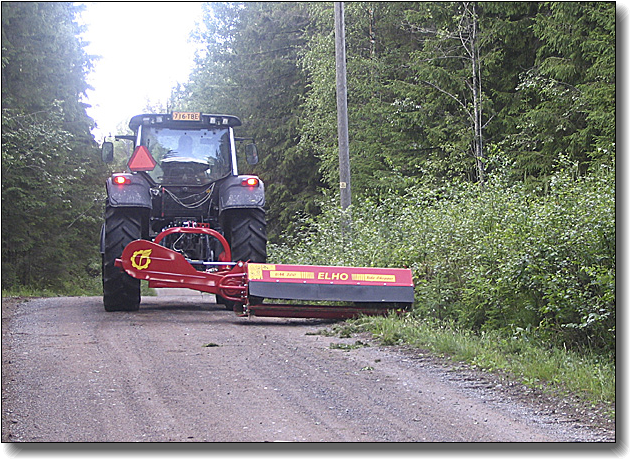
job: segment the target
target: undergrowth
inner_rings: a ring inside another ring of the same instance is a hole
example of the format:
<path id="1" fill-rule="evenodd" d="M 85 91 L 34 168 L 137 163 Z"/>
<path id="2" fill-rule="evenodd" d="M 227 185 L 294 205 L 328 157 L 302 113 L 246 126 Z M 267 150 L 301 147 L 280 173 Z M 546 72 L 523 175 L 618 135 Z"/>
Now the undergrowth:
<path id="1" fill-rule="evenodd" d="M 616 383 L 614 363 L 592 353 L 577 353 L 569 350 L 546 346 L 530 337 L 517 334 L 508 338 L 496 331 L 478 334 L 449 325 L 411 315 L 404 316 L 392 315 L 388 317 L 364 317 L 346 322 L 336 327 L 335 334 L 348 337 L 353 333 L 365 331 L 370 333 L 384 345 L 406 345 L 426 349 L 435 354 L 470 364 L 482 370 L 493 372 L 499 371 L 507 373 L 525 385 L 545 390 L 551 389 L 562 394 L 571 394 L 591 403 L 602 403 L 610 406 L 614 413 Z"/>
<path id="2" fill-rule="evenodd" d="M 404 195 L 391 194 L 363 199 L 342 212 L 333 199 L 323 203 L 320 216 L 303 218 L 300 233 L 287 236 L 284 244 L 269 244 L 270 260 L 280 263 L 351 266 L 407 267 L 413 270 L 415 289 L 415 310 L 424 317 L 456 324 L 459 328 L 480 334 L 498 331 L 502 334 L 533 333 L 546 344 L 578 351 L 593 351 L 614 360 L 616 351 L 616 276 L 615 179 L 614 168 L 602 168 L 585 177 L 576 176 L 570 168 L 551 178 L 548 188 L 532 191 L 520 184 L 508 185 L 499 177 L 493 177 L 482 187 L 476 184 L 464 183 L 448 185 L 436 190 L 420 187 L 411 189 Z"/>
<path id="3" fill-rule="evenodd" d="M 15 286 L 11 288 L 2 289 L 2 298 L 9 297 L 22 297 L 26 298 L 33 297 L 49 297 L 72 296 L 102 296 L 103 292 L 101 278 L 91 278 L 85 277 L 83 278 L 77 278 L 72 282 L 69 281 L 57 286 Z M 141 280 L 141 296 L 156 296 L 155 290 L 148 287 L 148 283 Z"/>

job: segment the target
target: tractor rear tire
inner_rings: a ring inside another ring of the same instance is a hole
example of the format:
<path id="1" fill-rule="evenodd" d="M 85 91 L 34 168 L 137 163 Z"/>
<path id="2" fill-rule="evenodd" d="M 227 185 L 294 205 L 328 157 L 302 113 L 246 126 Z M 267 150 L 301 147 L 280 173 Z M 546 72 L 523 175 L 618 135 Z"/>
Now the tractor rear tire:
<path id="1" fill-rule="evenodd" d="M 119 268 L 115 266 L 115 259 L 121 257 L 124 248 L 131 242 L 142 238 L 142 234 L 144 209 L 130 208 L 118 208 L 107 206 L 105 213 L 105 244 L 102 269 L 103 287 L 103 302 L 105 310 L 109 312 L 118 311 L 138 311 L 141 297 L 140 292 L 140 280 L 133 278 Z"/>
<path id="2" fill-rule="evenodd" d="M 264 209 L 258 208 L 249 208 L 247 209 L 231 209 L 227 211 L 224 220 L 224 227 L 226 234 L 226 238 L 230 246 L 232 255 L 232 261 L 239 261 L 257 263 L 266 263 L 267 259 L 266 244 L 267 246 L 266 221 Z M 234 302 L 228 300 L 217 296 L 217 302 L 224 304 L 227 310 L 233 310 Z M 251 297 L 250 302 L 258 304 L 263 302 L 263 298 Z"/>
<path id="3" fill-rule="evenodd" d="M 259 208 L 251 209 L 233 209 L 229 211 L 229 223 L 226 237 L 231 249 L 233 261 L 238 261 L 258 263 L 266 263 L 267 257 L 266 249 L 267 241 L 265 211 Z"/>

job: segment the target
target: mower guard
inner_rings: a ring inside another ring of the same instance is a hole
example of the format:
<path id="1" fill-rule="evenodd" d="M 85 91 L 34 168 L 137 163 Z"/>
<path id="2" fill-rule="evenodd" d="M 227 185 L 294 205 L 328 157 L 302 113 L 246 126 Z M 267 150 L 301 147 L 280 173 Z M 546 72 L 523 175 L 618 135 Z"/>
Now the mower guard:
<path id="1" fill-rule="evenodd" d="M 413 303 L 413 286 L 410 269 L 363 268 L 325 266 L 311 266 L 249 263 L 247 267 L 249 283 L 249 294 L 254 296 L 294 300 L 319 301 L 334 301 L 380 303 L 382 302 Z"/>
<path id="2" fill-rule="evenodd" d="M 272 317 L 331 318 L 351 318 L 361 314 L 372 315 L 383 315 L 392 310 L 400 312 L 410 308 L 414 300 L 414 291 L 411 269 L 286 265 L 223 261 L 208 263 L 197 262 L 197 268 L 181 254 L 156 243 L 145 240 L 136 240 L 127 245 L 116 264 L 132 277 L 149 281 L 149 288 L 186 288 L 219 295 L 235 303 L 234 310 L 240 316 L 254 315 Z M 327 302 L 324 304 L 283 304 L 290 301 L 307 302 Z M 280 304 L 271 299 L 283 300 Z M 342 304 L 330 304 L 330 302 L 342 302 Z"/>

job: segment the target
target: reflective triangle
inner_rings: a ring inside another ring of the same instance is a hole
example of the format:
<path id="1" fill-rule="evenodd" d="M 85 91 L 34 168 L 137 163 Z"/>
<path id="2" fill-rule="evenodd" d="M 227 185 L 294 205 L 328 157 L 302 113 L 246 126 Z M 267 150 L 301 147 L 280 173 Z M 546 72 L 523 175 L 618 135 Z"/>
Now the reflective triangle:
<path id="1" fill-rule="evenodd" d="M 148 150 L 145 146 L 138 146 L 134 151 L 129 161 L 128 162 L 128 166 L 131 171 L 152 171 L 155 167 L 157 163 Z"/>

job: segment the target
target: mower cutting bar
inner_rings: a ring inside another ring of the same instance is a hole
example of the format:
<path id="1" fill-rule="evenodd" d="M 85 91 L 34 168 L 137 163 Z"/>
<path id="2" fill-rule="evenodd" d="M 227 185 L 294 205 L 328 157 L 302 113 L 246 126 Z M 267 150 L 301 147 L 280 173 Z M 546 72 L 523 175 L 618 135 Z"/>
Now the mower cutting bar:
<path id="1" fill-rule="evenodd" d="M 308 305 L 270 304 L 265 303 L 261 304 L 250 305 L 247 309 L 248 313 L 260 317 L 310 318 L 333 319 L 344 319 L 353 318 L 362 315 L 383 315 L 393 311 L 400 313 L 407 311 L 408 307 L 402 307 L 395 309 L 391 308 L 391 305 L 381 305 L 384 307 L 358 306 Z"/>

